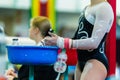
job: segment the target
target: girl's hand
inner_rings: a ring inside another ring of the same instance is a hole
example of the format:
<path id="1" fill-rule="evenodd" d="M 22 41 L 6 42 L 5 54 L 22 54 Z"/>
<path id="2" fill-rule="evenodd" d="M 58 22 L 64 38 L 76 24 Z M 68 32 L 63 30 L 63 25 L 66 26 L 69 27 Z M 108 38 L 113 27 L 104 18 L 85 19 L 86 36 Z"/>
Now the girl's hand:
<path id="1" fill-rule="evenodd" d="M 49 34 L 50 36 L 45 37 L 45 39 L 44 40 L 46 45 L 52 45 L 50 46 L 54 45 L 57 45 L 57 41 L 58 37 L 56 34 L 49 32 Z"/>
<path id="2" fill-rule="evenodd" d="M 5 74 L 5 75 L 7 79 L 8 80 L 14 80 L 12 79 L 17 78 L 17 74 L 15 73 L 14 69 L 8 69 Z"/>

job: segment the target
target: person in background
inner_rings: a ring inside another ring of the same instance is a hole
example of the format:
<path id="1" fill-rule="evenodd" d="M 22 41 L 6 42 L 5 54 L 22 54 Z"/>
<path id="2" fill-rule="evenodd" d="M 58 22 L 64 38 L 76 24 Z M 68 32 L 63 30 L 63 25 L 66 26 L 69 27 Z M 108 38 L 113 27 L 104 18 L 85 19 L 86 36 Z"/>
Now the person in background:
<path id="1" fill-rule="evenodd" d="M 58 36 L 57 35 L 53 33 L 48 33 L 52 36 L 51 37 L 47 36 L 45 39 L 45 44 L 48 45 L 56 45 L 60 48 L 77 48 L 78 62 L 76 66 L 75 75 L 75 80 L 105 80 L 105 79 L 107 75 L 108 69 L 109 71 L 109 66 L 108 61 L 105 54 L 105 43 L 106 37 L 110 30 L 112 26 L 114 18 L 114 14 L 111 6 L 107 1 L 103 0 L 90 0 L 91 4 L 86 7 L 82 13 L 79 19 L 78 28 L 73 39 L 65 38 Z"/>
<path id="2" fill-rule="evenodd" d="M 30 38 L 31 39 L 35 41 L 37 46 L 43 46 L 45 45 L 44 41 L 44 37 L 49 36 L 48 32 L 51 30 L 51 26 L 49 20 L 45 17 L 41 16 L 37 16 L 37 17 L 32 18 L 30 22 L 29 36 Z M 53 65 L 34 65 L 34 80 L 55 80 L 58 74 L 58 73 L 54 71 Z M 8 79 L 9 80 L 29 80 L 29 66 L 27 65 L 21 65 L 23 66 L 19 69 L 18 73 L 18 77 L 17 75 L 14 71 L 13 69 L 9 69 L 6 73 L 6 75 Z"/>

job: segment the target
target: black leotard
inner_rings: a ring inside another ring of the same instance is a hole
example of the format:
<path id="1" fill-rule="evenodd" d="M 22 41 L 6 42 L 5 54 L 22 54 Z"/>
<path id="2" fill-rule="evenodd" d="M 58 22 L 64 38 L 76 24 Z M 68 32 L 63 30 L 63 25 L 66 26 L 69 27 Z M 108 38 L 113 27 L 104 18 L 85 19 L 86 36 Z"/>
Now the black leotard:
<path id="1" fill-rule="evenodd" d="M 82 72 L 87 61 L 91 59 L 95 59 L 99 61 L 104 64 L 107 70 L 108 70 L 108 62 L 106 57 L 105 54 L 104 50 L 105 48 L 104 49 L 105 41 L 106 38 L 107 32 L 104 36 L 97 49 L 91 50 L 83 50 L 77 49 L 78 57 L 78 63 L 80 67 L 80 68 Z M 85 19 L 85 14 L 84 13 L 80 16 L 79 21 L 79 23 L 78 28 L 73 39 L 83 39 L 90 38 L 93 30 L 94 25 L 93 25 L 87 21 L 86 17 Z"/>

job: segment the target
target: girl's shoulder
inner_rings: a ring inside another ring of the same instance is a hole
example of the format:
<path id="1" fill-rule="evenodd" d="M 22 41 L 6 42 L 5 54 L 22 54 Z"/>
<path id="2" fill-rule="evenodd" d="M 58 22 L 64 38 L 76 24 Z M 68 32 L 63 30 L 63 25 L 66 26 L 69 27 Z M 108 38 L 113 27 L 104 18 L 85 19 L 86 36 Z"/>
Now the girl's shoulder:
<path id="1" fill-rule="evenodd" d="M 110 2 L 103 2 L 98 5 L 98 9 L 107 10 L 112 10 L 112 6 L 108 3 Z"/>

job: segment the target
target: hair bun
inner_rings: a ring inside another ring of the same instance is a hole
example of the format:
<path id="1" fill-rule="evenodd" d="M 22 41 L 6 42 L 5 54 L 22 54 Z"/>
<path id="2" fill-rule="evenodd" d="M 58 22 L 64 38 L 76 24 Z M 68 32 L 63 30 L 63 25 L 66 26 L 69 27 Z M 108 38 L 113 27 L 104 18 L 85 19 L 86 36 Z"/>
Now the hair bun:
<path id="1" fill-rule="evenodd" d="M 49 33 L 49 32 L 53 33 L 54 31 L 54 30 L 50 28 L 47 34 L 46 35 L 46 36 L 50 36 Z"/>
<path id="2" fill-rule="evenodd" d="M 53 33 L 54 31 L 54 30 L 50 28 L 49 31 L 49 32 Z"/>

